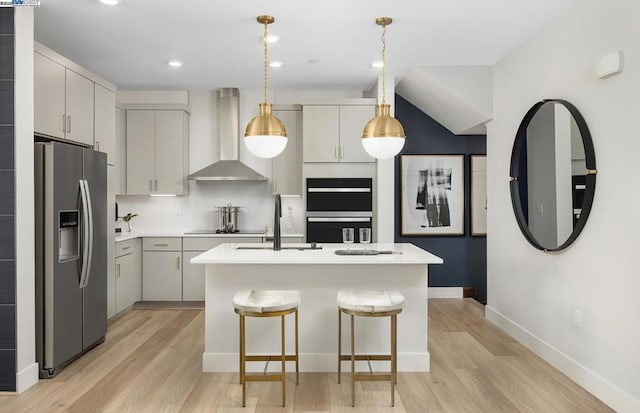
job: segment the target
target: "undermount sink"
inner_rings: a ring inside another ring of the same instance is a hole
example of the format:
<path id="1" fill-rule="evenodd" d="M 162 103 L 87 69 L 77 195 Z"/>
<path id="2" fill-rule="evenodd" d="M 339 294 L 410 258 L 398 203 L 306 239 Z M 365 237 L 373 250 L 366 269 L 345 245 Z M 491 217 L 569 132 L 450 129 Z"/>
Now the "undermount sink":
<path id="1" fill-rule="evenodd" d="M 281 249 L 284 250 L 321 250 L 323 246 L 309 245 L 303 246 L 282 246 Z M 273 246 L 266 245 L 264 246 L 237 246 L 236 249 L 239 250 L 273 250 Z"/>

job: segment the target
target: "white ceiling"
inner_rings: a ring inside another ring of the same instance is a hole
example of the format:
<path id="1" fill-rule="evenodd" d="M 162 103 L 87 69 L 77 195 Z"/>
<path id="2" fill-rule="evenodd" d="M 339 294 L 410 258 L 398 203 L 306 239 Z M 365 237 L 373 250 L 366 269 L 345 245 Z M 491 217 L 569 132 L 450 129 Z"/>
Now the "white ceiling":
<path id="1" fill-rule="evenodd" d="M 282 68 L 270 69 L 270 87 L 274 89 L 364 89 L 374 81 L 379 71 L 368 65 L 381 58 L 380 27 L 375 25 L 375 17 L 390 16 L 395 21 L 387 30 L 387 55 L 389 71 L 395 73 L 398 80 L 415 65 L 492 65 L 549 23 L 578 0 L 123 0 L 118 6 L 106 6 L 95 0 L 45 0 L 35 13 L 35 32 L 36 40 L 125 89 L 178 88 L 213 89 L 223 87 L 262 88 L 262 27 L 255 20 L 259 14 L 272 14 L 276 19 L 269 31 L 280 36 L 280 41 L 269 48 L 271 59 L 284 61 Z M 172 70 L 166 63 L 172 58 L 184 60 L 184 67 Z"/>

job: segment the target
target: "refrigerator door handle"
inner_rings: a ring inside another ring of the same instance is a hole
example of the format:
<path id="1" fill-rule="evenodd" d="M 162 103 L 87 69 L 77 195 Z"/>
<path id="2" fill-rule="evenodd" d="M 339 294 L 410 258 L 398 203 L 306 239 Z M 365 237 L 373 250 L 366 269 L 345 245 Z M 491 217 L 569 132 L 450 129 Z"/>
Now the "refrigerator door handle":
<path id="1" fill-rule="evenodd" d="M 84 289 L 88 285 L 91 273 L 92 261 L 93 254 L 94 240 L 93 206 L 91 199 L 91 195 L 89 185 L 87 181 L 83 180 L 84 182 L 88 208 L 88 220 L 89 224 L 88 228 L 89 240 L 88 263 L 84 280 L 84 284 L 80 287 Z"/>
<path id="2" fill-rule="evenodd" d="M 84 180 L 80 180 L 80 193 L 81 197 L 82 219 L 82 238 L 83 242 L 82 249 L 82 263 L 80 275 L 80 282 L 79 287 L 83 288 L 85 281 L 89 259 L 89 215 L 89 209 L 87 201 L 86 188 Z"/>

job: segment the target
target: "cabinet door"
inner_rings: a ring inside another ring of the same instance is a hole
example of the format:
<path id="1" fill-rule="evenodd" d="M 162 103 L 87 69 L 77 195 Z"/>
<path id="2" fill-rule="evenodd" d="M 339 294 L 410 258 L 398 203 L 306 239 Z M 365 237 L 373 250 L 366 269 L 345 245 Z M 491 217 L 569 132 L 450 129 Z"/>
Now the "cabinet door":
<path id="1" fill-rule="evenodd" d="M 153 194 L 155 170 L 155 120 L 154 110 L 128 110 L 126 113 L 126 146 L 127 150 L 126 169 L 126 184 L 127 194 L 135 195 Z"/>
<path id="2" fill-rule="evenodd" d="M 191 264 L 190 260 L 196 256 L 202 254 L 202 251 L 183 251 L 183 259 L 184 263 L 182 285 L 182 301 L 205 301 L 205 265 L 197 264 Z"/>
<path id="3" fill-rule="evenodd" d="M 95 125 L 94 148 L 99 151 L 107 154 L 107 164 L 112 165 L 116 165 L 116 134 L 115 93 L 95 83 L 94 95 L 95 99 L 95 103 L 94 107 L 95 111 Z"/>
<path id="4" fill-rule="evenodd" d="M 272 189 L 274 194 L 277 193 L 284 195 L 302 195 L 302 112 L 299 110 L 277 110 L 272 113 L 285 123 L 288 135 L 288 143 L 283 153 L 272 160 Z"/>
<path id="5" fill-rule="evenodd" d="M 186 150 L 184 142 L 185 134 L 185 112 L 177 110 L 159 110 L 155 112 L 155 123 L 156 163 L 155 176 L 157 180 L 157 187 L 154 191 L 160 194 L 174 194 L 181 195 L 185 193 L 185 156 Z"/>
<path id="6" fill-rule="evenodd" d="M 66 123 L 63 118 L 65 115 L 65 68 L 61 65 L 35 52 L 34 57 L 34 132 L 58 138 L 64 138 Z"/>
<path id="7" fill-rule="evenodd" d="M 134 300 L 133 281 L 135 276 L 134 271 L 134 253 L 129 253 L 116 259 L 116 279 L 115 314 L 119 313 L 129 307 L 135 302 Z"/>
<path id="8" fill-rule="evenodd" d="M 307 105 L 303 107 L 303 162 L 338 162 L 339 128 L 339 106 L 311 106 Z"/>
<path id="9" fill-rule="evenodd" d="M 368 121 L 374 117 L 375 113 L 375 106 L 365 105 L 367 106 L 340 106 L 340 130 L 341 162 L 375 162 L 375 159 L 367 154 L 362 145 L 361 140 L 363 130 Z"/>
<path id="10" fill-rule="evenodd" d="M 169 252 L 143 251 L 143 301 L 182 301 L 182 252 Z"/>
<path id="11" fill-rule="evenodd" d="M 94 82 L 68 69 L 66 71 L 66 117 L 67 115 L 66 139 L 93 146 L 94 142 Z"/>

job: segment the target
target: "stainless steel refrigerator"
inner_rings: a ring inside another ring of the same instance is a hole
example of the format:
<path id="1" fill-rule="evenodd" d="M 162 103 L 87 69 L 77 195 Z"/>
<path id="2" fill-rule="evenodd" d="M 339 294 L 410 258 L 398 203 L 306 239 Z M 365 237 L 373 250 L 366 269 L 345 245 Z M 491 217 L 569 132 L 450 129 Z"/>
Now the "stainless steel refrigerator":
<path id="1" fill-rule="evenodd" d="M 104 341 L 107 325 L 107 180 L 106 154 L 77 146 L 57 142 L 35 143 L 35 208 L 36 276 L 36 348 L 41 378 L 52 378 L 66 365 L 88 350 Z"/>

